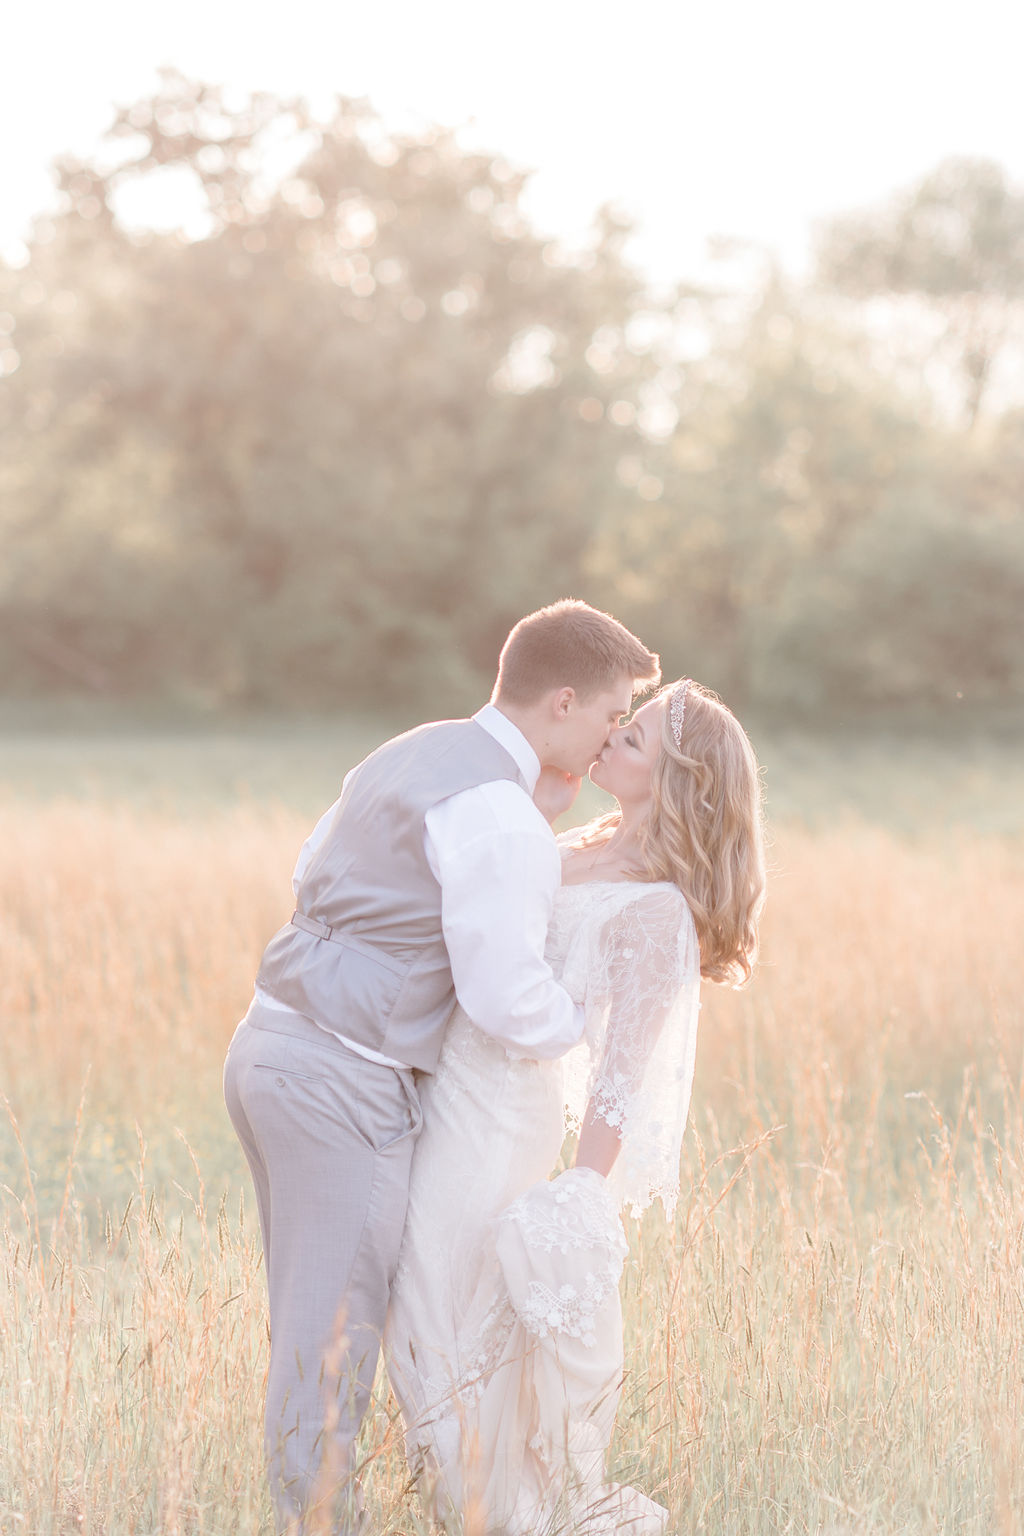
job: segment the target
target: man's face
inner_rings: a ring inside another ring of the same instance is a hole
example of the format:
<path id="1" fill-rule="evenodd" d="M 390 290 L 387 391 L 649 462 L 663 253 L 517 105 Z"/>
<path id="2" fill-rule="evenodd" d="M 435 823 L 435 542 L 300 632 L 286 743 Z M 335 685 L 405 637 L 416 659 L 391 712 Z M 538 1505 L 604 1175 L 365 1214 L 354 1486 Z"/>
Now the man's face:
<path id="1" fill-rule="evenodd" d="M 634 713 L 628 723 L 613 730 L 598 760 L 590 767 L 591 782 L 615 796 L 622 806 L 641 807 L 650 803 L 654 770 L 660 755 L 662 726 L 669 696 L 663 694 L 649 700 Z"/>
<path id="2" fill-rule="evenodd" d="M 632 705 L 632 678 L 625 676 L 612 687 L 582 702 L 576 696 L 571 700 L 563 722 L 558 743 L 559 760 L 557 766 L 580 777 L 585 775 L 604 747 L 611 733 Z"/>

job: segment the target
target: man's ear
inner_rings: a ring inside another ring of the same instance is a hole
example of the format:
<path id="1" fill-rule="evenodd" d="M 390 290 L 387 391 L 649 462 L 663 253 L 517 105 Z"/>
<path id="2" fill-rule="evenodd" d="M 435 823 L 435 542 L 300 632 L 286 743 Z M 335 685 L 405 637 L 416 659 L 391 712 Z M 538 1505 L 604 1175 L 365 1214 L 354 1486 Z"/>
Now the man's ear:
<path id="1" fill-rule="evenodd" d="M 575 690 L 569 685 L 556 691 L 552 696 L 552 705 L 553 711 L 557 718 L 562 719 L 566 718 L 576 700 Z"/>

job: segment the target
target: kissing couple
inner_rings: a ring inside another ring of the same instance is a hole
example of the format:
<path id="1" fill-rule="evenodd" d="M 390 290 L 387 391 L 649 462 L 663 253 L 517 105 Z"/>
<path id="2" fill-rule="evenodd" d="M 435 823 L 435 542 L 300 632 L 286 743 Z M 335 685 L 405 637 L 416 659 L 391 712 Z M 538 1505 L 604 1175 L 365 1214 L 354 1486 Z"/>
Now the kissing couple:
<path id="1" fill-rule="evenodd" d="M 635 698 L 660 682 L 660 660 L 613 617 L 567 599 L 522 618 L 503 645 L 492 699 L 470 719 L 429 723 L 387 742 L 354 768 L 300 852 L 293 880 L 297 910 L 264 951 L 252 1004 L 232 1039 L 225 1066 L 225 1099 L 255 1182 L 269 1293 L 271 1348 L 264 1421 L 271 1490 L 282 1531 L 346 1536 L 363 1528 L 354 1443 L 369 1401 L 381 1346 L 404 1421 L 410 1467 L 430 1517 L 451 1529 L 516 1536 L 562 1530 L 661 1536 L 669 1512 L 639 1490 L 606 1482 L 604 1465 L 624 1369 L 619 1284 L 625 1253 L 620 1208 L 674 1207 L 694 1065 L 700 980 L 739 984 L 752 974 L 765 881 L 760 782 L 754 753 L 738 721 L 713 693 L 688 678 L 662 687 L 630 715 Z M 550 823 L 570 808 L 586 772 L 618 802 L 615 810 L 556 838 Z M 578 1132 L 573 1165 L 553 1178 L 567 1128 Z"/>

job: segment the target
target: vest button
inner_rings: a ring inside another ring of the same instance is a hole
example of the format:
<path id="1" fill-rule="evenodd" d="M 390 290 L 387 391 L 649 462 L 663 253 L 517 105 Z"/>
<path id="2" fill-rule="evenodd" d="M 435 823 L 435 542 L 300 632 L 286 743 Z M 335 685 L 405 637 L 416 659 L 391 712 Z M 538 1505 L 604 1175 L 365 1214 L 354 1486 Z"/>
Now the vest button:
<path id="1" fill-rule="evenodd" d="M 286 1079 L 282 1076 L 278 1075 L 276 1079 L 277 1086 L 286 1086 Z"/>

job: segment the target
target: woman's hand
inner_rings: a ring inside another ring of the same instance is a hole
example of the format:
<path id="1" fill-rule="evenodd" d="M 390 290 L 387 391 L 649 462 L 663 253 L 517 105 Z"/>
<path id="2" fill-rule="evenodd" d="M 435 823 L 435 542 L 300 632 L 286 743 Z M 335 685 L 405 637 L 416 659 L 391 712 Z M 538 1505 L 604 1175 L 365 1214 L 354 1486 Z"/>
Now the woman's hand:
<path id="1" fill-rule="evenodd" d="M 544 767 L 541 771 L 534 794 L 535 804 L 548 821 L 552 823 L 572 806 L 581 786 L 581 778 L 554 767 Z"/>

